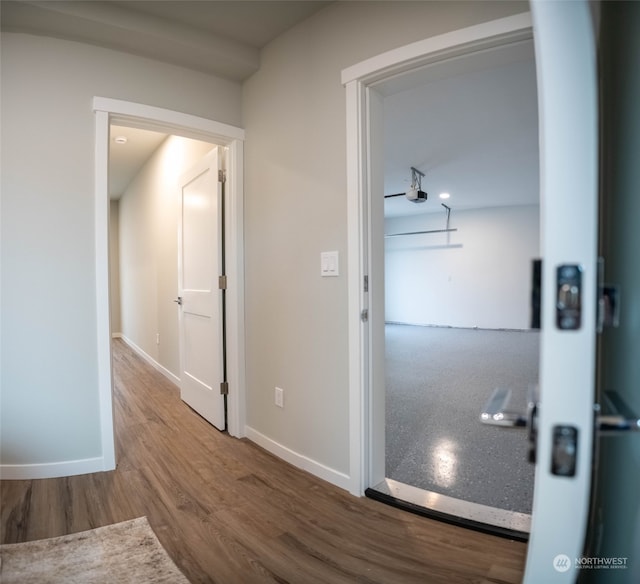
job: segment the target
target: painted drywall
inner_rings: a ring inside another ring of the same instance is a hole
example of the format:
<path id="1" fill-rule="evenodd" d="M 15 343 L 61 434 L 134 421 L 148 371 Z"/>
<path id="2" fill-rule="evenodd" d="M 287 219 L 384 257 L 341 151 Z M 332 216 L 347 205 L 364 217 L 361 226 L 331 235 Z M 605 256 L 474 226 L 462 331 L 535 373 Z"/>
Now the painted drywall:
<path id="1" fill-rule="evenodd" d="M 179 353 L 178 308 L 174 301 L 178 295 L 178 226 L 180 214 L 179 177 L 213 148 L 212 144 L 170 135 L 154 153 L 126 189 L 120 200 L 120 295 L 123 336 L 134 344 L 165 369 L 179 377 Z"/>
<path id="2" fill-rule="evenodd" d="M 243 117 L 247 131 L 245 149 L 245 196 L 247 425 L 269 439 L 339 473 L 349 473 L 349 437 L 347 296 L 346 265 L 347 228 L 345 91 L 340 82 L 341 70 L 382 52 L 424 38 L 528 10 L 527 3 L 503 2 L 343 2 L 331 5 L 270 43 L 261 53 L 261 69 L 243 85 Z M 341 274 L 337 279 L 320 277 L 320 252 L 338 250 Z M 274 386 L 284 388 L 284 409 L 274 405 Z"/>
<path id="3" fill-rule="evenodd" d="M 120 260 L 119 243 L 119 200 L 110 200 L 109 213 L 109 266 L 110 288 L 110 319 L 112 335 L 118 335 L 122 332 L 121 323 L 120 284 L 120 269 L 119 264 Z"/>
<path id="4" fill-rule="evenodd" d="M 97 364 L 94 226 L 94 131 L 93 96 L 117 98 L 180 111 L 236 125 L 241 123 L 241 89 L 238 84 L 152 60 L 87 45 L 43 37 L 3 32 L 1 39 L 2 193 L 2 349 L 1 364 L 2 398 L 0 462 L 4 465 L 50 464 L 101 458 Z"/>
<path id="5" fill-rule="evenodd" d="M 456 211 L 451 211 L 450 226 L 456 232 L 387 237 L 385 241 L 385 308 L 387 321 L 409 324 L 498 329 L 527 329 L 530 325 L 530 306 L 531 260 L 539 257 L 539 205 L 527 205 Z M 387 219 L 385 223 L 385 232 L 389 234 L 442 229 L 446 228 L 446 213 L 430 213 Z"/>

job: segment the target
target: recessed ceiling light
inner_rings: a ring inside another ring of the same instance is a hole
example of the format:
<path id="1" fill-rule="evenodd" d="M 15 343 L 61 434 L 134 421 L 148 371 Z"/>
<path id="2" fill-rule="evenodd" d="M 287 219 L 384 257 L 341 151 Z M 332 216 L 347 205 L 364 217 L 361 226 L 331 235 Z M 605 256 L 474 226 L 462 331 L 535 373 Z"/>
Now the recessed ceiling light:
<path id="1" fill-rule="evenodd" d="M 128 140 L 126 136 L 118 136 L 114 138 L 114 142 L 118 144 L 126 144 Z"/>
<path id="2" fill-rule="evenodd" d="M 441 193 L 439 195 L 440 200 L 441 199 L 446 199 L 450 198 L 450 194 L 445 192 Z"/>

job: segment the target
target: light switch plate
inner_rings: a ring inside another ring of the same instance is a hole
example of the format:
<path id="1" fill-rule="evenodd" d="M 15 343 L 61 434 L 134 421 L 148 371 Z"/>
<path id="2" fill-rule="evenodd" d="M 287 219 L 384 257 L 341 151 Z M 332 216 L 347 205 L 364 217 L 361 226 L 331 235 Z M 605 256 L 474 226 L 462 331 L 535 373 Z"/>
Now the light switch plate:
<path id="1" fill-rule="evenodd" d="M 330 251 L 326 252 L 321 252 L 321 277 L 332 277 L 339 276 L 339 255 L 338 251 Z"/>
<path id="2" fill-rule="evenodd" d="M 285 407 L 284 406 L 284 392 L 283 388 L 275 387 L 275 405 L 281 408 Z"/>

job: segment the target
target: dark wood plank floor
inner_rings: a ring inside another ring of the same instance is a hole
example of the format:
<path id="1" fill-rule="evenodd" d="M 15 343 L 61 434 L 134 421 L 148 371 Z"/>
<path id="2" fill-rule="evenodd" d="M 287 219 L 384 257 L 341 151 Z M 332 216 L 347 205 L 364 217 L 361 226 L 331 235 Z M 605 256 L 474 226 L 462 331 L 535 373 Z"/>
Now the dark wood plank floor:
<path id="1" fill-rule="evenodd" d="M 178 389 L 133 353 L 123 342 L 117 340 L 114 344 L 115 387 L 114 400 L 118 466 L 116 471 L 56 479 L 1 482 L 1 542 L 14 543 L 73 533 L 145 515 L 168 553 L 191 581 L 224 584 L 273 583 L 310 584 L 317 583 L 520 583 L 526 550 L 525 544 L 460 528 L 417 516 L 365 498 L 357 498 L 280 460 L 246 440 L 237 440 L 217 431 L 180 401 Z"/>

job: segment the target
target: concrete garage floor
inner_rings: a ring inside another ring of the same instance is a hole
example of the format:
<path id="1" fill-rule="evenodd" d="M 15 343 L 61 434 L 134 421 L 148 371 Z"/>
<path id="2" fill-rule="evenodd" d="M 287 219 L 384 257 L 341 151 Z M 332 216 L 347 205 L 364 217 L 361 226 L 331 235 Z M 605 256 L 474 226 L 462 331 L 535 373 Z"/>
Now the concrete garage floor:
<path id="1" fill-rule="evenodd" d="M 528 386 L 538 383 L 539 333 L 532 331 L 502 331 L 429 327 L 389 324 L 386 328 L 386 477 L 397 481 L 462 500 L 507 510 L 531 514 L 535 467 L 527 462 L 526 431 L 485 426 L 479 422 L 479 413 L 495 387 L 504 387 L 514 390 L 509 409 L 525 411 Z"/>

